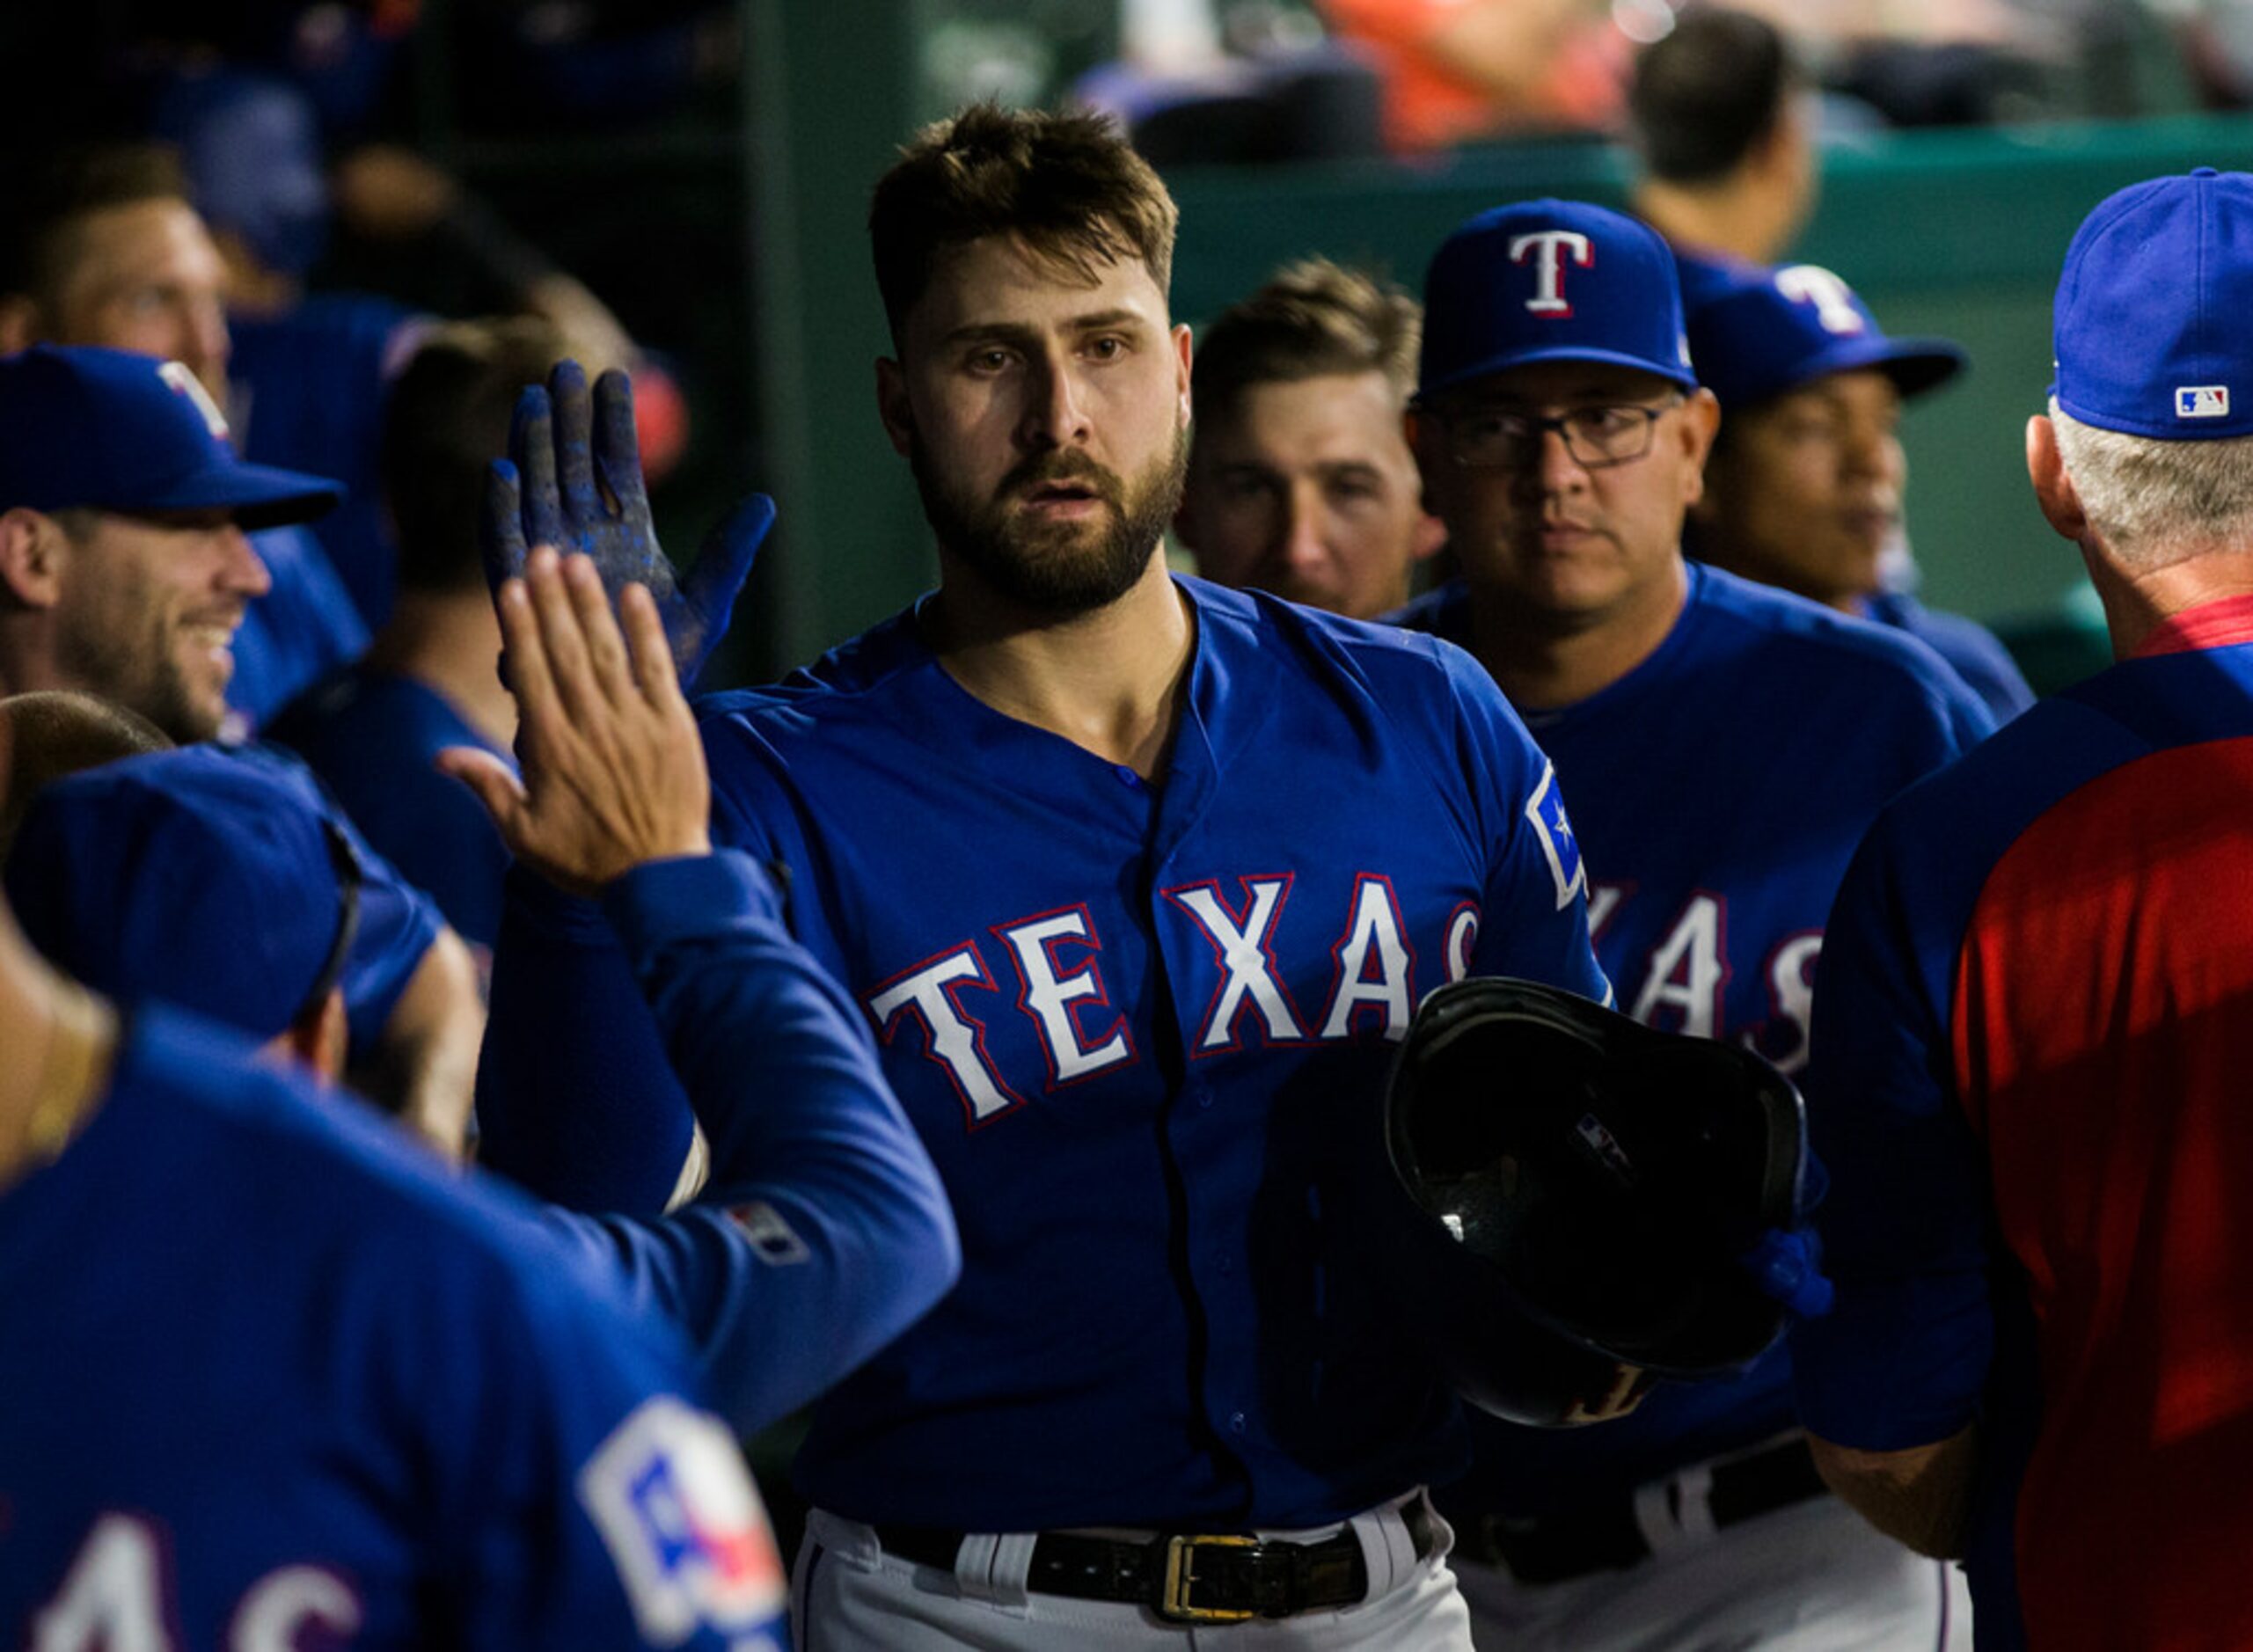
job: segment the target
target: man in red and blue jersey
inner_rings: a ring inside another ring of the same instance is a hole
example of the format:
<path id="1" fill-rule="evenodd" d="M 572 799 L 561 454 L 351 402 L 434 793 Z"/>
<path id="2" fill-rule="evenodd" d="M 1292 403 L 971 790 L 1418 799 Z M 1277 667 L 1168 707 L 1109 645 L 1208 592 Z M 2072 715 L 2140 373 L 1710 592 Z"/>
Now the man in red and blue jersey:
<path id="1" fill-rule="evenodd" d="M 2253 1264 L 2228 1215 L 2232 1179 L 2253 1154 L 2241 1080 L 2253 1051 L 2253 350 L 2241 323 L 2253 300 L 2253 177 L 2204 170 L 2122 190 L 2089 216 L 2067 251 L 2055 309 L 2056 384 L 2028 434 L 2029 470 L 2045 517 L 2079 547 L 2104 606 L 2118 664 L 2026 714 L 1963 761 L 1904 794 L 1881 815 L 1842 884 L 1822 962 L 1808 1085 L 1814 1139 L 1834 1179 L 1824 1218 L 1839 1310 L 1794 1334 L 1798 1398 L 1826 1479 L 1876 1524 L 1922 1551 L 1968 1559 L 1982 1647 L 2235 1647 L 2253 1639 L 2253 1604 L 2241 1577 L 2253 1526 Z"/>

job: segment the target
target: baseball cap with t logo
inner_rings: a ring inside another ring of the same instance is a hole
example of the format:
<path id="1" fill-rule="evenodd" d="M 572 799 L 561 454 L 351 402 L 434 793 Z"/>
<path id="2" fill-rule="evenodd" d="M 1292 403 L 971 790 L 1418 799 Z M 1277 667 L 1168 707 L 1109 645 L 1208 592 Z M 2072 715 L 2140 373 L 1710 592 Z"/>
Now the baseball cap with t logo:
<path id="1" fill-rule="evenodd" d="M 25 508 L 46 512 L 83 508 L 125 513 L 224 509 L 246 531 L 311 520 L 334 506 L 344 491 L 340 484 L 317 476 L 245 463 L 233 451 L 223 416 L 193 374 L 180 363 L 108 348 L 39 345 L 0 359 L 0 509 Z"/>

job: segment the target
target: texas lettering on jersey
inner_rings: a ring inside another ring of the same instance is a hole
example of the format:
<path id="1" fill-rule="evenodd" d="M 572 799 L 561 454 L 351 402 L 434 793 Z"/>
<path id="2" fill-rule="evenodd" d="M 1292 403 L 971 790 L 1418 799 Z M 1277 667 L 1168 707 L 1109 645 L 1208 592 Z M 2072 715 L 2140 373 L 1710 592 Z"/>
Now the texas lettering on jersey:
<path id="1" fill-rule="evenodd" d="M 1449 915 L 1438 947 L 1437 973 L 1420 962 L 1391 877 L 1375 871 L 1355 874 L 1326 925 L 1292 924 L 1289 953 L 1278 951 L 1299 875 L 1276 871 L 1202 880 L 1159 891 L 1167 909 L 1184 917 L 1209 953 L 1212 984 L 1196 1024 L 1181 1029 L 1191 1061 L 1258 1044 L 1272 1048 L 1403 1038 L 1423 991 L 1467 974 L 1480 921 L 1476 903 L 1463 901 Z M 915 1049 L 942 1068 L 962 1100 L 969 1128 L 978 1128 L 1022 1105 L 1032 1094 L 1074 1084 L 1138 1059 L 1131 1026 L 1104 973 L 1105 939 L 1084 903 L 997 923 L 896 974 L 861 997 L 882 1043 Z M 1033 1034 L 1046 1071 L 1007 1072 L 991 1031 L 997 1015 L 1019 1016 Z"/>
<path id="2" fill-rule="evenodd" d="M 1591 939 L 1632 1018 L 1656 1029 L 1710 1038 L 1730 1035 L 1790 1075 L 1806 1064 L 1815 969 L 1823 942 L 1820 930 L 1798 931 L 1774 939 L 1759 959 L 1735 960 L 1729 954 L 1730 900 L 1723 892 L 1693 891 L 1671 914 L 1636 909 L 1635 883 L 1598 881 L 1589 883 Z"/>
<path id="3" fill-rule="evenodd" d="M 31 1619 L 26 1644 L 31 1652 L 104 1652 L 109 1648 L 136 1648 L 138 1652 L 166 1652 L 185 1643 L 172 1620 L 171 1542 L 161 1524 L 132 1513 L 111 1512 L 96 1520 L 53 1598 Z M 230 1620 L 226 1652 L 285 1652 L 304 1643 L 347 1645 L 362 1624 L 362 1605 L 354 1588 L 335 1572 L 316 1564 L 291 1564 L 278 1568 L 254 1582 L 243 1594 Z"/>

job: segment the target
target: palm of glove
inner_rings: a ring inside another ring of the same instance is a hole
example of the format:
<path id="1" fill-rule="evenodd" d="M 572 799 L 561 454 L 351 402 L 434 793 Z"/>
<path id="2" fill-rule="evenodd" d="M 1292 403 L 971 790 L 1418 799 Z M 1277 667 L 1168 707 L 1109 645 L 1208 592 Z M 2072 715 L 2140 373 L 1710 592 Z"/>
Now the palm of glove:
<path id="1" fill-rule="evenodd" d="M 529 549 L 543 545 L 590 558 L 614 606 L 627 584 L 643 585 L 654 597 L 683 688 L 691 688 L 727 626 L 735 601 L 775 515 L 771 499 L 752 494 L 709 537 L 687 578 L 679 578 L 657 541 L 640 460 L 630 382 L 623 371 L 604 372 L 590 390 L 578 362 L 558 362 L 545 389 L 528 385 L 519 398 L 509 439 L 510 459 L 494 462 L 486 483 L 484 544 L 488 584 L 496 591 L 508 577 L 523 575 Z"/>

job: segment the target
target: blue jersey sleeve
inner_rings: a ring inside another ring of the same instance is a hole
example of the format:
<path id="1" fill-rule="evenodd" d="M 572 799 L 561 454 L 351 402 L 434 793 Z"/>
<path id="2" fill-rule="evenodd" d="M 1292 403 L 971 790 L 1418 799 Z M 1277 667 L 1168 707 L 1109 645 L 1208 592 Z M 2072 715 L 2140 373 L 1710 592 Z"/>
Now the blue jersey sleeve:
<path id="1" fill-rule="evenodd" d="M 1800 1412 L 1810 1429 L 1827 1440 L 1869 1451 L 1899 1450 L 1946 1439 L 1974 1417 L 1993 1355 L 1993 1318 L 1988 1292 L 1985 1156 L 1954 1097 L 1948 1004 L 1961 924 L 1949 922 L 1948 904 L 1916 878 L 1915 834 L 1901 830 L 1898 808 L 1884 816 L 1849 867 L 1828 924 L 1817 982 L 1811 1052 L 1806 1083 L 1811 1144 L 1831 1180 L 1818 1220 L 1839 1298 L 1829 1316 L 1795 1321 L 1790 1345 Z"/>
<path id="2" fill-rule="evenodd" d="M 1613 990 L 1593 955 L 1589 932 L 1585 874 L 1579 846 L 1554 769 L 1482 667 L 1459 648 L 1442 643 L 1439 647 L 1459 710 L 1459 757 L 1488 837 L 1489 877 L 1470 968 L 1474 974 L 1514 976 L 1563 987 L 1600 1003 L 1612 1003 Z"/>
<path id="3" fill-rule="evenodd" d="M 727 852 L 644 866 L 618 881 L 603 899 L 710 1143 L 711 1176 L 696 1205 L 662 1221 L 558 1217 L 582 1244 L 614 1252 L 635 1298 L 686 1329 L 721 1412 L 742 1433 L 752 1433 L 817 1396 L 929 1309 L 952 1284 L 961 1265 L 954 1221 L 932 1162 L 883 1078 L 866 1026 L 840 990 L 782 927 L 772 886 L 748 856 Z"/>
<path id="4" fill-rule="evenodd" d="M 505 907 L 494 953 L 486 1031 L 476 1081 L 482 1162 L 546 1200 L 577 1210 L 655 1216 L 664 1210 L 691 1148 L 691 1116 L 685 1094 L 669 1066 L 664 1042 L 636 983 L 632 963 L 596 904 L 562 893 L 520 866 L 508 874 Z"/>

